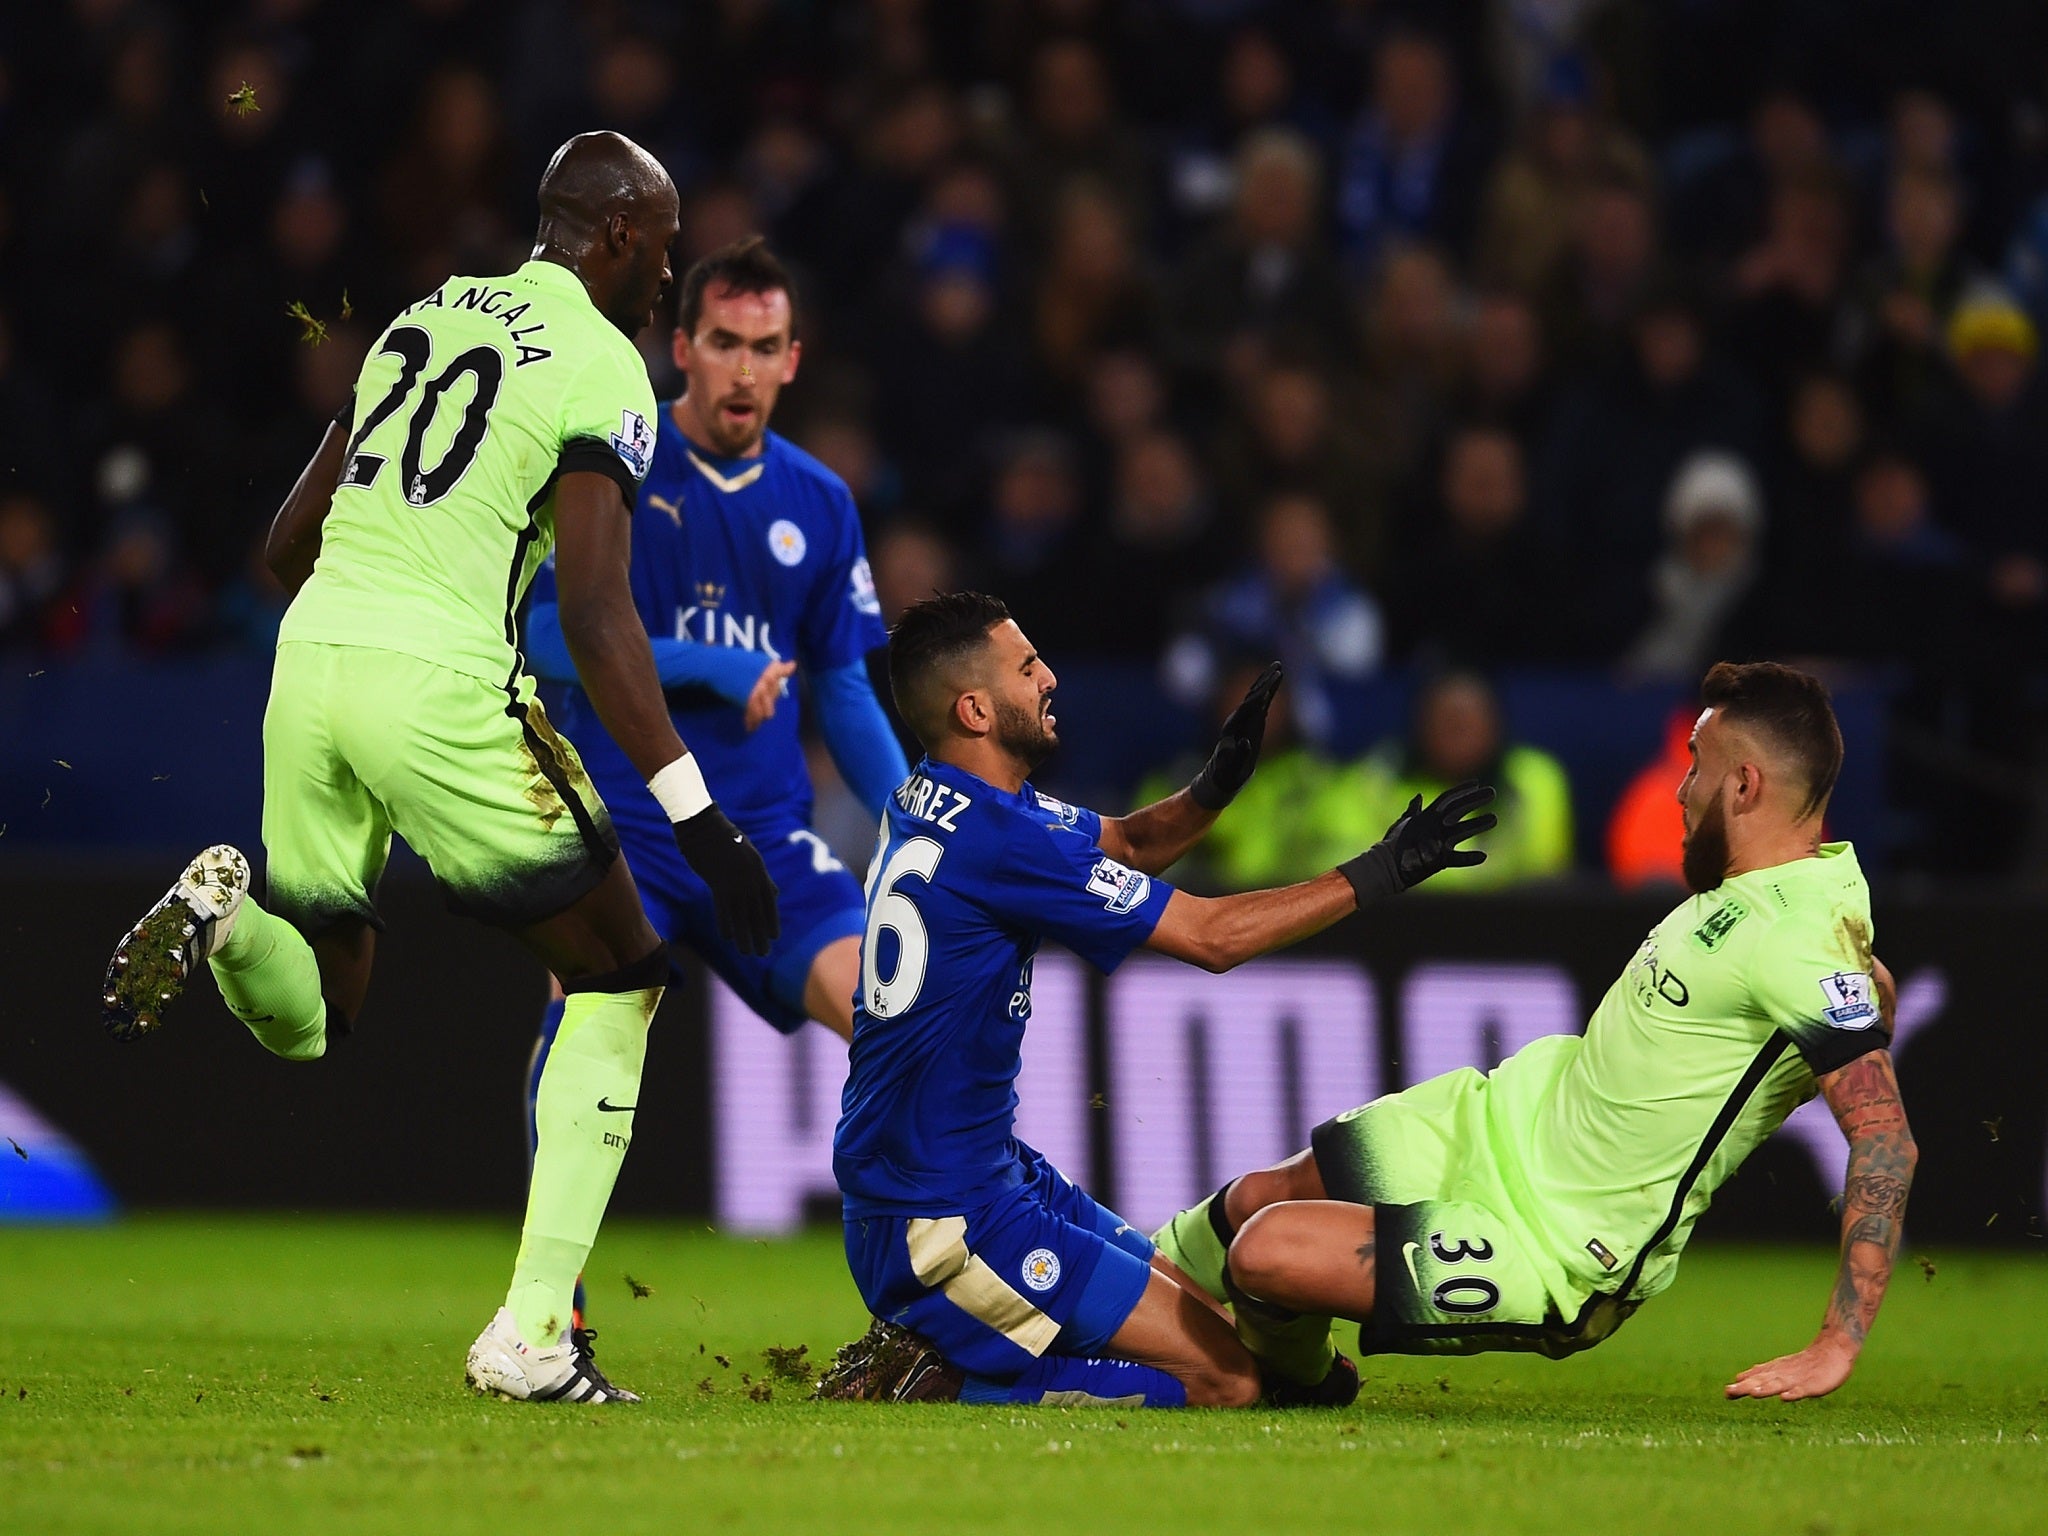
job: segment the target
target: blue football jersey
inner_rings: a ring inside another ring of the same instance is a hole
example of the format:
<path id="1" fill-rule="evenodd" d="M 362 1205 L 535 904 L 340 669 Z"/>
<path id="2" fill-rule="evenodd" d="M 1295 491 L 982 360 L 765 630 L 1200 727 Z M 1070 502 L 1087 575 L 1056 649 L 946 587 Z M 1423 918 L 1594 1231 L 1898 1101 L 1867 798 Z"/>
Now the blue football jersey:
<path id="1" fill-rule="evenodd" d="M 640 618 L 651 635 L 756 652 L 763 661 L 793 659 L 812 675 L 858 663 L 886 641 L 856 508 L 843 481 L 811 456 L 770 431 L 758 458 L 725 459 L 693 445 L 676 426 L 672 404 L 661 409 L 654 459 L 633 514 L 631 584 Z M 753 734 L 745 732 L 742 711 L 704 688 L 670 689 L 671 716 L 722 811 L 760 843 L 810 824 L 813 794 L 799 736 L 799 713 L 793 693 Z M 604 729 L 583 689 L 569 685 L 547 702 L 612 810 L 630 814 L 651 797 L 638 773 Z M 551 560 L 534 581 L 534 600 L 553 602 L 556 594 Z"/>
<path id="2" fill-rule="evenodd" d="M 1099 846 L 1100 817 L 1024 787 L 1017 794 L 1002 791 L 966 771 L 926 758 L 896 792 L 884 815 L 881 840 L 866 885 L 867 918 L 848 1078 L 834 1141 L 834 1168 L 847 1216 L 960 1214 L 1022 1183 L 1026 1170 L 1012 1135 L 1021 1042 L 1031 1012 L 1031 965 L 1042 938 L 1052 938 L 1107 973 L 1150 937 L 1173 891 L 1167 884 L 1109 859 Z"/>

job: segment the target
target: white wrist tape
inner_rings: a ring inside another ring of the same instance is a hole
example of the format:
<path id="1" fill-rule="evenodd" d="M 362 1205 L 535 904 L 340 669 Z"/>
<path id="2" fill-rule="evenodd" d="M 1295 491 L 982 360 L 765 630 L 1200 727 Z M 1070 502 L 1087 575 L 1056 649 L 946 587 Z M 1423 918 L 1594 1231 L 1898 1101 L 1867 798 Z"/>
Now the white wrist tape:
<path id="1" fill-rule="evenodd" d="M 648 782 L 648 787 L 673 823 L 691 819 L 712 805 L 712 799 L 694 755 L 685 754 L 657 772 Z"/>

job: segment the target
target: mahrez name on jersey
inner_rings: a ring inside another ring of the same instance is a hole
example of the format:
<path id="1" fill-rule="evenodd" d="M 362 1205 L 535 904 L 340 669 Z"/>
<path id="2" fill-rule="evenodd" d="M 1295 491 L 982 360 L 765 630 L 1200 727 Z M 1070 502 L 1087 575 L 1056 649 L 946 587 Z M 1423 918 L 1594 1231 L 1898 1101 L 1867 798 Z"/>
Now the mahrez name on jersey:
<path id="1" fill-rule="evenodd" d="M 972 805 L 972 798 L 957 790 L 920 775 L 911 775 L 895 792 L 896 803 L 905 814 L 937 825 L 948 831 L 957 831 L 957 817 Z"/>

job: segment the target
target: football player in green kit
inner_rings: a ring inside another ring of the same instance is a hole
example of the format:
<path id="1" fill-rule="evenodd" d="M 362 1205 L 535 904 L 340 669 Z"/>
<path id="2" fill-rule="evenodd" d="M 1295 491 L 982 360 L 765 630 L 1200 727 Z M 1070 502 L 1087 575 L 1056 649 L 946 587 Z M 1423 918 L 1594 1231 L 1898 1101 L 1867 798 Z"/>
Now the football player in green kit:
<path id="1" fill-rule="evenodd" d="M 627 579 L 632 507 L 654 452 L 652 387 L 632 342 L 671 276 L 667 251 L 678 230 L 678 193 L 658 162 L 620 135 L 590 132 L 563 144 L 542 178 L 533 258 L 506 276 L 453 277 L 392 320 L 365 361 L 351 403 L 332 425 L 272 525 L 267 558 L 294 598 L 282 624 L 264 729 L 266 904 L 251 899 L 249 861 L 226 844 L 206 849 L 117 947 L 103 991 L 105 1026 L 120 1040 L 148 1034 L 203 959 L 229 1008 L 271 1052 L 294 1061 L 320 1058 L 361 1010 L 380 924 L 373 901 L 395 829 L 426 860 L 453 908 L 512 931 L 562 982 L 569 1001 L 536 1103 L 539 1135 L 521 1244 L 505 1303 L 468 1353 L 472 1388 L 516 1400 L 635 1401 L 594 1366 L 587 1331 L 572 1327 L 571 1295 L 630 1143 L 647 1033 L 670 966 L 665 946 L 646 920 L 609 816 L 576 756 L 536 703 L 513 616 L 538 565 L 555 548 L 562 629 L 596 711 L 666 810 L 681 854 L 712 890 L 723 936 L 747 953 L 764 953 L 776 935 L 775 888 L 757 851 L 710 800 L 700 769 L 674 731 Z"/>
<path id="2" fill-rule="evenodd" d="M 1804 1349 L 1741 1372 L 1726 1395 L 1799 1399 L 1830 1393 L 1848 1379 L 1887 1289 L 1917 1155 L 1890 1060 L 1892 979 L 1873 956 L 1868 888 L 1849 844 L 1822 842 L 1822 818 L 1842 760 L 1841 737 L 1823 685 L 1776 663 L 1719 664 L 1706 674 L 1690 770 L 1677 790 L 1685 820 L 1684 871 L 1694 894 L 1654 928 L 1596 1010 L 1584 1034 L 1536 1041 L 1487 1074 L 1462 1068 L 1342 1114 L 1315 1129 L 1309 1149 L 1277 1167 L 1244 1175 L 1171 1221 L 1155 1239 L 1162 1253 L 1235 1309 L 1242 1338 L 1270 1370 L 1308 1384 L 1338 1368 L 1328 1331 L 1333 1316 L 1361 1323 L 1361 1352 L 1465 1354 L 1507 1348 L 1561 1357 L 1596 1344 L 1672 1281 L 1684 1244 L 1715 1190 L 1797 1106 L 1819 1092 L 1849 1139 L 1838 1273 L 1817 1338 Z"/>

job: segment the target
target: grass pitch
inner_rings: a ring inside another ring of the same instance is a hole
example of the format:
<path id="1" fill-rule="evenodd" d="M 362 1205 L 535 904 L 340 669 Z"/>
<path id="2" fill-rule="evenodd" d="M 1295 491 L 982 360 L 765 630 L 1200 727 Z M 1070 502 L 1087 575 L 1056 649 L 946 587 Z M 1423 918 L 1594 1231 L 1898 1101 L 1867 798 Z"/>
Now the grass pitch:
<path id="1" fill-rule="evenodd" d="M 1600 1350 L 1563 1364 L 1513 1356 L 1372 1362 L 1360 1403 L 1345 1412 L 1165 1413 L 817 1405 L 767 1366 L 763 1350 L 806 1345 L 815 1360 L 865 1325 L 831 1233 L 771 1245 L 719 1238 L 695 1223 L 609 1227 L 590 1266 L 602 1364 L 649 1399 L 639 1408 L 530 1407 L 473 1399 L 460 1385 L 465 1348 L 498 1302 L 516 1239 L 510 1227 L 476 1222 L 149 1217 L 94 1231 L 0 1229 L 0 1290 L 11 1316 L 0 1338 L 0 1513 L 10 1531 L 539 1532 L 657 1530 L 1073 1532 L 1177 1530 L 1312 1533 L 1742 1532 L 1837 1536 L 1967 1528 L 1973 1535 L 2048 1531 L 2048 1258 L 1935 1255 L 1932 1278 L 1905 1261 L 1862 1368 L 1842 1394 L 1813 1404 L 1723 1404 L 1718 1387 L 1744 1365 L 1806 1343 L 1828 1292 L 1832 1261 L 1823 1251 L 1704 1250 L 1687 1257 L 1678 1284 Z"/>

